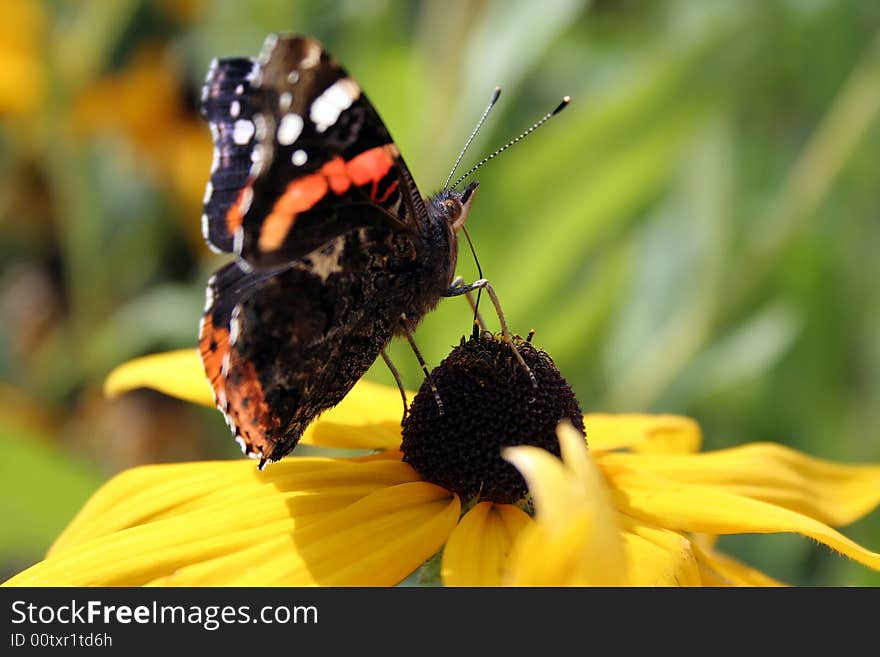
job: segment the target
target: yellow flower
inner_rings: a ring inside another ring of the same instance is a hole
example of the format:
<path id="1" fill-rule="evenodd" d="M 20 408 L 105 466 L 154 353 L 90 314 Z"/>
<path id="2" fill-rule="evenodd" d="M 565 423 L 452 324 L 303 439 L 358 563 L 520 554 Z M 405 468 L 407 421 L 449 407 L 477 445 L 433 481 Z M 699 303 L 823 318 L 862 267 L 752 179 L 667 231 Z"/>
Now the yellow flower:
<path id="1" fill-rule="evenodd" d="M 187 217 L 185 229 L 193 244 L 201 246 L 203 242 L 198 223 L 187 220 L 201 213 L 205 182 L 205 173 L 210 167 L 212 149 L 210 134 L 202 120 L 185 104 L 183 96 L 183 77 L 173 51 L 167 44 L 146 42 L 140 45 L 124 69 L 104 75 L 85 86 L 77 96 L 71 110 L 70 127 L 73 135 L 88 139 L 100 134 L 113 133 L 126 137 L 139 156 L 138 160 L 151 166 L 154 175 L 182 205 L 181 217 Z"/>
<path id="2" fill-rule="evenodd" d="M 561 423 L 557 430 L 560 446 L 561 460 L 544 450 L 533 446 L 510 447 L 503 451 L 503 456 L 520 470 L 528 485 L 535 508 L 536 521 L 520 535 L 508 567 L 507 583 L 523 585 L 622 585 L 628 582 L 622 523 L 618 520 L 611 495 L 595 462 L 590 458 L 583 435 L 568 423 Z M 537 555 L 553 555 L 553 559 L 533 558 Z"/>
<path id="3" fill-rule="evenodd" d="M 588 416 L 591 450 L 577 431 L 563 423 L 558 430 L 562 460 L 532 446 L 509 447 L 504 454 L 524 475 L 534 499 L 537 521 L 522 535 L 509 565 L 509 583 L 525 585 L 779 585 L 772 578 L 712 549 L 713 537 L 721 534 L 791 532 L 810 537 L 875 570 L 880 570 L 880 554 L 868 551 L 828 526 L 846 525 L 868 513 L 880 503 L 880 466 L 855 466 L 834 464 L 811 458 L 778 444 L 760 443 L 700 454 L 697 426 L 685 427 L 675 440 L 651 440 L 656 420 L 650 416 Z M 535 559 L 540 554 L 555 554 L 555 559 Z M 631 443 L 640 433 L 647 441 Z"/>
<path id="4" fill-rule="evenodd" d="M 713 550 L 710 536 L 738 533 L 793 532 L 808 536 L 871 568 L 880 569 L 880 556 L 856 544 L 828 526 L 848 524 L 880 504 L 880 466 L 844 466 L 820 461 L 774 444 L 758 444 L 699 454 L 701 436 L 696 422 L 676 415 L 584 415 L 590 449 L 576 431 L 560 430 L 562 461 L 535 447 L 510 448 L 506 456 L 524 473 L 536 508 L 535 521 L 517 505 L 482 501 L 465 510 L 457 493 L 427 481 L 396 451 L 401 442 L 399 392 L 362 380 L 339 406 L 324 414 L 307 431 L 300 443 L 326 447 L 375 450 L 371 455 L 352 458 L 292 456 L 259 472 L 251 460 L 144 466 L 120 474 L 100 489 L 59 537 L 44 560 L 10 579 L 5 585 L 392 585 L 400 582 L 442 548 L 442 581 L 448 585 L 544 584 L 769 585 L 775 580 Z M 213 407 L 213 399 L 196 352 L 188 350 L 134 361 L 117 370 L 106 382 L 110 394 L 148 385 Z"/>
<path id="5" fill-rule="evenodd" d="M 42 4 L 30 0 L 7 0 L 3 6 L 3 19 L 0 23 L 0 59 L 4 63 L 0 68 L 0 118 L 9 115 L 31 115 L 41 107 L 46 94 L 46 74 L 43 54 L 47 43 L 46 15 Z"/>

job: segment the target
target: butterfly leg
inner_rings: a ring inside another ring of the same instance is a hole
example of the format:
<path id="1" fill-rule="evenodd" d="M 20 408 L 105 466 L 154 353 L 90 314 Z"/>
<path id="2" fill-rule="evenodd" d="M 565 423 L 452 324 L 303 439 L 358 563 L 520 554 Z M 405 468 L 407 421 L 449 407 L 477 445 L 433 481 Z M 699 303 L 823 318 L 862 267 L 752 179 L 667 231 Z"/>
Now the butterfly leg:
<path id="1" fill-rule="evenodd" d="M 404 386 L 399 372 L 390 359 L 385 349 L 382 349 L 380 353 L 385 363 L 391 372 L 396 382 L 402 398 L 403 406 L 403 415 L 401 420 L 401 424 L 405 421 L 408 410 L 408 403 Z"/>
<path id="2" fill-rule="evenodd" d="M 401 315 L 402 325 L 404 328 L 406 337 L 418 361 L 435 398 L 438 408 L 439 415 L 444 415 L 444 407 L 438 391 L 431 376 L 426 363 L 421 353 L 414 340 L 409 322 L 406 314 Z"/>
<path id="3" fill-rule="evenodd" d="M 480 330 L 487 330 L 486 326 L 478 310 L 478 307 L 470 290 L 464 293 L 469 304 L 474 314 L 474 321 Z M 465 279 L 461 276 L 456 276 L 451 283 L 451 288 L 455 288 L 461 286 L 464 282 Z"/>
<path id="4" fill-rule="evenodd" d="M 463 295 L 478 289 L 485 289 L 491 300 L 496 311 L 501 327 L 504 340 L 510 345 L 517 360 L 529 376 L 533 387 L 537 389 L 537 382 L 533 373 L 522 357 L 513 341 L 501 308 L 500 302 L 494 289 L 486 279 L 480 279 L 472 283 L 457 286 L 453 285 L 443 293 L 443 297 L 451 297 Z"/>

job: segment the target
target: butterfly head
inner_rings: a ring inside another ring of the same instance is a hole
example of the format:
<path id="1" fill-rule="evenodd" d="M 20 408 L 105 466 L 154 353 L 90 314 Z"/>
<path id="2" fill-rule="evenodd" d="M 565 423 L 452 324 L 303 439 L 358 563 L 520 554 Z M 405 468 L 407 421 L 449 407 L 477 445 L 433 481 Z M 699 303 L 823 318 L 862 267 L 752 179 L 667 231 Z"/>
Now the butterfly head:
<path id="1" fill-rule="evenodd" d="M 462 190 L 446 189 L 431 198 L 432 214 L 443 218 L 454 232 L 458 232 L 464 225 L 469 212 L 472 201 L 479 183 L 473 181 Z"/>

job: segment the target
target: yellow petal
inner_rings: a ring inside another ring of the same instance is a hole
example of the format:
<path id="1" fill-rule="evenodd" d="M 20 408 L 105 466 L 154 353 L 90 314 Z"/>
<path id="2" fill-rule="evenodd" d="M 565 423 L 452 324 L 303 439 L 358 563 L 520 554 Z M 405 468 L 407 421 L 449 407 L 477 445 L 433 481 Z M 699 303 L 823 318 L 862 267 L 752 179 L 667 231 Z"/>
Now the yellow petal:
<path id="1" fill-rule="evenodd" d="M 545 450 L 532 446 L 517 446 L 502 450 L 502 457 L 516 467 L 523 476 L 528 486 L 535 505 L 537 518 L 544 524 L 554 526 L 563 526 L 569 518 L 569 512 L 583 502 L 583 495 L 578 482 L 572 482 L 570 473 L 564 467 L 561 461 Z"/>
<path id="2" fill-rule="evenodd" d="M 719 586 L 723 587 L 738 586 L 780 587 L 785 585 L 777 580 L 728 556 L 714 550 L 695 541 L 692 545 L 700 567 L 703 586 Z"/>
<path id="3" fill-rule="evenodd" d="M 572 511 L 566 525 L 552 531 L 545 525 L 535 523 L 524 528 L 515 544 L 508 563 L 508 574 L 505 583 L 514 586 L 618 586 L 626 584 L 625 554 L 622 539 L 618 534 L 615 545 L 604 544 L 594 538 L 602 532 L 597 530 L 594 517 L 584 512 Z"/>
<path id="4" fill-rule="evenodd" d="M 716 534 L 794 532 L 810 537 L 873 569 L 880 570 L 880 554 L 869 551 L 826 525 L 805 515 L 772 504 L 727 492 L 710 486 L 681 483 L 603 461 L 599 463 L 611 484 L 617 507 L 621 512 L 676 531 L 698 532 Z"/>
<path id="5" fill-rule="evenodd" d="M 50 548 L 49 555 L 84 542 L 96 537 L 162 517 L 185 503 L 212 495 L 221 486 L 237 487 L 243 482 L 251 482 L 255 468 L 250 461 L 229 461 L 225 462 L 204 462 L 142 466 L 125 471 L 115 476 L 94 493 Z"/>
<path id="6" fill-rule="evenodd" d="M 243 505 L 249 507 L 272 503 L 276 500 L 295 496 L 295 500 L 288 500 L 288 509 L 302 520 L 308 514 L 321 512 L 355 500 L 379 488 L 417 480 L 418 476 L 411 467 L 399 461 L 379 460 L 363 463 L 341 459 L 303 457 L 283 460 L 260 472 L 251 460 L 173 464 L 137 467 L 117 475 L 94 494 L 56 541 L 49 553 L 51 555 L 99 536 L 197 509 L 216 508 L 221 515 L 228 509 Z"/>
<path id="7" fill-rule="evenodd" d="M 293 530 L 294 523 L 280 499 L 278 504 L 264 505 L 248 510 L 241 507 L 224 513 L 215 508 L 192 512 L 98 537 L 56 553 L 5 582 L 3 586 L 140 586 L 187 565 L 245 549 Z"/>
<path id="8" fill-rule="evenodd" d="M 403 406 L 399 390 L 365 380 L 360 380 L 340 403 L 323 414 L 304 433 L 301 442 L 326 447 L 361 449 L 397 450 L 401 443 L 401 422 Z M 407 398 L 411 400 L 415 393 L 407 392 Z"/>
<path id="9" fill-rule="evenodd" d="M 289 557 L 292 553 L 290 531 L 280 531 L 277 535 L 242 549 L 231 551 L 216 557 L 193 562 L 149 581 L 144 586 L 228 586 L 234 579 L 239 577 L 255 564 L 275 563 Z M 259 587 L 266 583 L 258 583 Z"/>
<path id="10" fill-rule="evenodd" d="M 499 505 L 482 501 L 466 513 L 452 533 L 443 551 L 441 573 L 444 584 L 448 586 L 501 586 L 507 561 L 514 542 L 524 527 L 532 522 L 528 515 L 517 507 L 505 504 Z"/>
<path id="11" fill-rule="evenodd" d="M 639 452 L 690 453 L 698 451 L 701 444 L 701 432 L 698 424 L 690 418 L 674 415 L 626 414 L 610 414 L 594 413 L 584 415 L 587 441 L 592 451 L 601 451 L 627 449 Z"/>
<path id="12" fill-rule="evenodd" d="M 250 467 L 244 471 L 237 462 L 145 467 L 122 474 L 100 490 L 61 538 L 47 558 L 11 579 L 8 585 L 142 585 L 190 566 L 237 554 L 285 537 L 289 544 L 292 533 L 381 490 L 418 479 L 415 473 L 408 465 L 383 459 L 362 463 L 342 460 L 297 458 L 281 462 L 259 474 L 249 462 L 239 462 Z M 224 573 L 227 580 L 240 574 L 240 570 Z"/>
<path id="13" fill-rule="evenodd" d="M 880 465 L 843 465 L 815 459 L 787 447 L 770 443 L 756 443 L 734 448 L 691 455 L 611 454 L 603 455 L 603 463 L 624 465 L 629 468 L 647 471 L 672 480 L 716 486 L 732 493 L 761 500 L 799 512 L 833 526 L 846 525 L 864 516 L 880 504 Z"/>
<path id="14" fill-rule="evenodd" d="M 196 349 L 184 349 L 141 357 L 127 362 L 114 369 L 105 380 L 104 391 L 107 396 L 113 397 L 138 388 L 152 388 L 171 396 L 209 407 L 215 407 L 214 397 L 203 367 L 199 353 Z"/>
<path id="15" fill-rule="evenodd" d="M 615 585 L 625 582 L 625 553 L 619 525 L 601 474 L 587 451 L 584 437 L 566 422 L 557 431 L 565 463 L 539 448 L 524 446 L 505 449 L 503 454 L 522 474 L 528 484 L 535 506 L 537 523 L 522 532 L 510 560 L 510 583 L 516 585 Z"/>
<path id="16" fill-rule="evenodd" d="M 655 526 L 636 521 L 630 518 L 620 517 L 620 523 L 624 530 L 623 535 L 626 555 L 627 571 L 626 583 L 635 586 L 701 586 L 700 569 L 690 540 L 682 534 Z"/>
<path id="17" fill-rule="evenodd" d="M 304 444 L 351 449 L 397 450 L 401 442 L 401 422 L 403 407 L 399 390 L 361 379 L 336 407 L 329 409 L 307 428 L 300 441 Z M 130 361 L 114 369 L 105 381 L 105 394 L 112 397 L 137 388 L 152 388 L 169 395 L 209 407 L 215 407 L 213 393 L 206 377 L 199 353 L 194 348 L 151 355 Z M 409 392 L 408 399 L 412 399 L 415 393 Z"/>
<path id="18" fill-rule="evenodd" d="M 317 585 L 328 586 L 390 586 L 400 582 L 442 547 L 458 521 L 460 510 L 458 498 L 442 488 L 425 482 L 414 482 L 379 490 L 351 505 L 293 532 L 288 540 L 278 540 L 274 546 L 276 550 L 272 558 L 249 563 L 226 583 L 236 586 L 274 585 L 293 586 Z M 186 572 L 182 571 L 172 583 L 190 585 Z"/>

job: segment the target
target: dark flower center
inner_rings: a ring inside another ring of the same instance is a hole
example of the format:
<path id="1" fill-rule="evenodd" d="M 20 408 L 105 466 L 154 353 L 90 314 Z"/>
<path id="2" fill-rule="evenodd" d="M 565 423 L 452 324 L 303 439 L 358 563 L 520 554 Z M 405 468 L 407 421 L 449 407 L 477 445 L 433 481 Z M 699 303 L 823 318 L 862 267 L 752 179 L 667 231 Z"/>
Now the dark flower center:
<path id="1" fill-rule="evenodd" d="M 567 418 L 584 433 L 582 412 L 570 386 L 564 379 L 548 354 L 522 339 L 515 338 L 516 347 L 534 375 L 538 385 L 534 386 L 507 343 L 486 331 L 460 343 L 431 374 L 443 404 L 442 416 L 427 379 L 413 400 L 403 426 L 402 459 L 411 465 L 424 479 L 457 493 L 463 501 L 486 500 L 501 503 L 515 503 L 527 494 L 526 484 L 517 470 L 501 458 L 501 449 L 508 446 L 534 445 L 559 456 L 559 445 L 555 430 L 560 421 Z"/>

